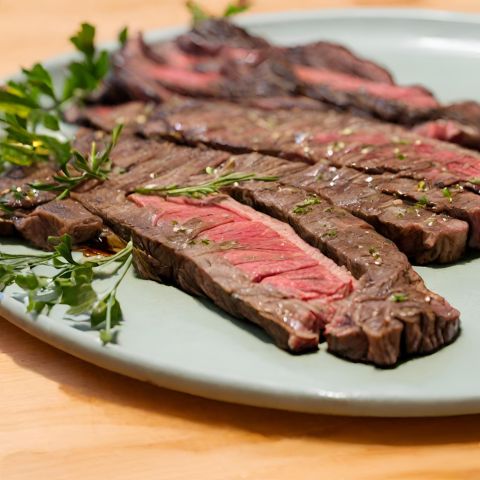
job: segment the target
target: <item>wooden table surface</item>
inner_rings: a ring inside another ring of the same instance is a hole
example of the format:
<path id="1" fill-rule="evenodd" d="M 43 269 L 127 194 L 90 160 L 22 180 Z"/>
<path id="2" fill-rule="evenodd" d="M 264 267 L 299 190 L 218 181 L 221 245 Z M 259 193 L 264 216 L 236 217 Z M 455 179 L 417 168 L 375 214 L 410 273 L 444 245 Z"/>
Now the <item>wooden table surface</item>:
<path id="1" fill-rule="evenodd" d="M 228 480 L 233 479 L 363 479 L 376 480 L 399 479 L 480 479 L 480 416 L 436 419 L 368 419 L 305 415 L 219 403 L 161 389 L 102 370 L 42 343 L 0 318 L 0 479 L 84 479 Z M 13 71 L 19 66 L 68 50 L 67 38 L 83 19 L 96 23 L 101 39 L 112 38 L 122 25 L 129 24 L 133 30 L 185 23 L 187 15 L 180 0 L 0 0 L 0 75 Z M 479 0 L 383 0 L 256 0 L 254 11 L 271 11 L 292 8 L 306 8 L 385 5 L 480 11 Z M 218 10 L 225 4 L 224 0 L 204 0 L 203 4 Z"/>

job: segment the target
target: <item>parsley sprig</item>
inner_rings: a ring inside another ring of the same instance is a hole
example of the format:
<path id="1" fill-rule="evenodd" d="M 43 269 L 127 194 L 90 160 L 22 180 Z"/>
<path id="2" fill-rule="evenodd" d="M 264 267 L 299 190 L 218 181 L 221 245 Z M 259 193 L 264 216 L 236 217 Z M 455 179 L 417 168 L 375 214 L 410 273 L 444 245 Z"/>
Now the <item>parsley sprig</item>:
<path id="1" fill-rule="evenodd" d="M 186 7 L 190 12 L 194 24 L 205 20 L 211 18 L 215 18 L 213 14 L 208 13 L 198 2 L 191 0 L 186 2 Z M 251 2 L 247 0 L 239 0 L 227 4 L 220 18 L 228 18 L 246 11 L 250 8 Z"/>
<path id="2" fill-rule="evenodd" d="M 52 76 L 39 62 L 29 69 L 23 68 L 21 80 L 10 80 L 0 91 L 0 126 L 3 127 L 4 135 L 0 140 L 0 168 L 6 164 L 25 165 L 52 158 L 62 167 L 68 162 L 71 154 L 71 143 L 60 135 L 60 121 L 65 105 L 74 100 L 82 100 L 97 87 L 108 72 L 110 61 L 107 51 L 98 51 L 95 45 L 95 27 L 84 22 L 79 31 L 69 39 L 81 56 L 69 64 L 67 75 L 60 93 L 56 90 Z"/>
<path id="3" fill-rule="evenodd" d="M 73 160 L 62 167 L 60 174 L 53 176 L 54 182 L 50 183 L 43 183 L 39 182 L 31 184 L 31 187 L 37 190 L 52 191 L 59 192 L 57 199 L 63 199 L 69 196 L 71 191 L 88 180 L 95 179 L 101 181 L 106 180 L 111 169 L 110 153 L 117 143 L 123 127 L 121 124 L 115 127 L 112 133 L 111 140 L 105 149 L 101 152 L 97 152 L 96 142 L 92 142 L 90 154 L 86 157 L 77 150 L 72 150 Z"/>
<path id="4" fill-rule="evenodd" d="M 278 176 L 260 176 L 255 173 L 245 173 L 235 172 L 219 176 L 210 181 L 196 185 L 186 186 L 171 185 L 163 187 L 151 185 L 136 188 L 134 192 L 148 195 L 171 196 L 187 196 L 193 198 L 201 198 L 213 194 L 219 193 L 222 188 L 251 180 L 269 182 L 278 180 Z M 207 166 L 206 173 L 210 175 L 215 175 L 215 170 Z"/>
<path id="5" fill-rule="evenodd" d="M 109 257 L 94 257 L 77 261 L 73 255 L 70 235 L 48 239 L 55 245 L 53 252 L 30 254 L 11 254 L 0 252 L 0 292 L 13 283 L 25 291 L 27 298 L 27 311 L 37 313 L 47 313 L 56 305 L 68 305 L 67 315 L 87 314 L 92 328 L 100 330 L 100 337 L 104 345 L 114 340 L 113 328 L 122 322 L 122 311 L 117 298 L 118 288 L 132 264 L 132 243 L 130 242 L 120 251 Z M 113 285 L 100 296 L 94 289 L 92 283 L 95 278 L 103 278 L 108 270 L 109 275 L 118 275 Z M 49 274 L 39 272 L 41 268 L 47 269 Z"/>

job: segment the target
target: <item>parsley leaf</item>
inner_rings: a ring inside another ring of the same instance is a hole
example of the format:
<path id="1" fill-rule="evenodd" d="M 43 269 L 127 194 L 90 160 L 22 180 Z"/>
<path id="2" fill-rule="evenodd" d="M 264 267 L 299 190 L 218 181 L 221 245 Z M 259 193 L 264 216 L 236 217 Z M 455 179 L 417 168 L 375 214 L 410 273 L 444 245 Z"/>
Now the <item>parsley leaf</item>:
<path id="1" fill-rule="evenodd" d="M 192 17 L 193 24 L 195 24 L 210 18 L 214 18 L 214 16 L 208 13 L 198 2 L 192 0 L 186 1 L 186 6 L 190 13 Z M 250 1 L 246 0 L 237 0 L 236 2 L 228 3 L 224 10 L 221 18 L 229 18 L 233 16 L 244 12 L 248 10 L 251 5 Z"/>
<path id="2" fill-rule="evenodd" d="M 251 4 L 248 0 L 238 0 L 236 3 L 232 3 L 228 4 L 223 14 L 223 17 L 226 18 L 242 13 L 246 11 L 250 8 Z"/>
<path id="3" fill-rule="evenodd" d="M 88 314 L 90 322 L 92 328 L 99 329 L 103 344 L 113 340 L 112 329 L 122 321 L 122 313 L 120 305 L 116 296 L 118 288 L 132 264 L 132 245 L 131 241 L 122 250 L 110 257 L 100 257 L 77 261 L 73 258 L 71 239 L 68 235 L 48 239 L 55 245 L 53 252 L 32 254 L 9 254 L 0 252 L 0 292 L 10 285 L 15 284 L 25 291 L 27 299 L 27 311 L 41 313 L 50 311 L 55 305 L 68 305 L 67 315 Z M 92 284 L 95 278 L 119 274 L 111 287 L 99 297 Z M 36 268 L 40 266 L 48 267 L 52 271 L 51 275 L 40 275 Z M 112 271 L 107 271 L 105 267 L 115 265 Z"/>
<path id="4" fill-rule="evenodd" d="M 65 81 L 63 93 L 63 101 L 71 99 L 72 97 L 83 98 L 87 94 L 95 90 L 106 75 L 110 67 L 110 59 L 107 51 L 97 51 L 95 44 L 95 27 L 87 23 L 83 23 L 80 29 L 75 35 L 70 38 L 71 43 L 73 44 L 81 55 L 81 60 L 73 62 L 68 66 L 69 74 Z"/>

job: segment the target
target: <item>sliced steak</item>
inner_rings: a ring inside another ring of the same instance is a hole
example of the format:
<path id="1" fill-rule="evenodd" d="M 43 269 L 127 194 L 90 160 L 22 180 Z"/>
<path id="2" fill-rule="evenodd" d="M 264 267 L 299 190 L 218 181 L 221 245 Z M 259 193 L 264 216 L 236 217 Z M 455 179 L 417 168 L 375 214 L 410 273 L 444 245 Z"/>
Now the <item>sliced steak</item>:
<path id="1" fill-rule="evenodd" d="M 425 137 L 457 144 L 467 148 L 480 149 L 480 130 L 477 126 L 461 123 L 453 120 L 441 119 L 436 120 L 432 120 L 421 124 L 415 127 L 414 131 L 420 135 Z"/>
<path id="2" fill-rule="evenodd" d="M 135 130 L 140 125 L 146 122 L 153 108 L 152 104 L 137 101 L 133 101 L 114 106 L 104 105 L 97 105 L 85 107 L 80 107 L 76 106 L 69 109 L 66 113 L 66 121 L 72 123 L 95 128 L 106 131 L 112 131 L 116 125 L 123 124 L 123 137 L 129 130 Z"/>
<path id="3" fill-rule="evenodd" d="M 359 177 L 357 182 L 368 182 L 371 188 L 375 188 L 383 192 L 415 203 L 415 208 L 425 208 L 437 213 L 443 213 L 455 218 L 466 221 L 469 225 L 469 246 L 476 249 L 480 248 L 480 196 L 474 193 L 464 190 L 462 186 L 457 185 L 449 188 L 440 189 L 433 186 L 424 181 L 418 182 L 409 178 L 404 178 L 389 174 L 384 174 L 368 176 L 364 173 L 363 178 Z"/>
<path id="4" fill-rule="evenodd" d="M 392 122 L 410 125 L 427 118 L 431 118 L 436 112 L 440 105 L 430 92 L 424 88 L 415 86 L 400 86 L 383 83 L 375 82 L 328 70 L 298 65 L 293 70 L 301 83 L 300 91 L 307 96 L 321 101 L 329 103 L 347 110 L 356 109 L 367 112 L 375 117 Z"/>
<path id="5" fill-rule="evenodd" d="M 17 220 L 15 226 L 22 236 L 32 244 L 43 249 L 48 249 L 52 248 L 48 241 L 48 237 L 53 236 L 60 236 L 64 234 L 70 235 L 73 244 L 77 244 L 85 242 L 95 237 L 102 229 L 102 220 L 97 216 L 92 214 L 77 202 L 69 199 L 60 201 L 56 200 L 43 205 L 38 206 L 33 212 L 26 216 Z"/>
<path id="6" fill-rule="evenodd" d="M 112 71 L 108 80 L 109 90 L 103 94 L 111 101 L 123 101 L 134 100 L 163 102 L 171 97 L 172 93 L 155 80 L 157 75 L 154 63 L 144 56 L 144 43 L 140 34 L 138 36 L 126 42 L 125 46 L 118 52 L 112 55 Z"/>
<path id="7" fill-rule="evenodd" d="M 210 64 L 201 68 L 196 65 L 191 65 L 188 55 L 182 57 L 186 64 L 179 61 L 180 51 L 175 58 L 168 48 L 163 57 L 146 45 L 141 36 L 129 40 L 123 49 L 114 55 L 114 78 L 117 84 L 123 84 L 129 98 L 141 100 L 165 101 L 172 94 L 164 95 L 163 90 L 189 96 L 223 98 L 238 98 L 287 94 L 293 94 L 297 89 L 297 82 L 291 66 L 281 53 L 274 49 L 265 49 L 252 52 L 236 51 L 240 56 L 235 53 L 222 58 L 221 63 Z"/>
<path id="8" fill-rule="evenodd" d="M 341 300 L 336 300 L 344 311 L 341 322 L 331 310 L 332 328 L 326 330 L 330 351 L 345 357 L 386 366 L 410 355 L 427 353 L 451 341 L 458 331 L 458 313 L 441 298 L 427 290 L 406 259 L 391 243 L 358 218 L 301 188 L 274 183 L 248 182 L 232 186 L 228 192 L 243 202 L 291 224 L 303 239 L 319 249 L 338 264 L 345 265 L 359 280 L 359 288 L 348 297 L 357 306 L 354 320 L 347 315 L 348 310 Z M 153 197 L 133 196 L 144 205 L 149 205 L 155 212 L 153 224 L 172 227 L 183 239 L 182 246 L 210 248 L 221 243 L 222 256 L 263 286 L 269 283 L 277 289 L 299 294 L 298 285 L 308 283 L 310 267 L 289 270 L 292 261 L 300 257 L 278 257 L 285 244 L 276 240 L 271 242 L 270 233 L 254 229 L 254 247 L 247 247 L 251 224 L 218 210 L 214 196 L 205 202 Z M 304 170 L 304 164 L 258 154 L 217 156 L 220 152 L 204 151 L 171 145 L 172 150 L 165 154 L 166 159 L 183 158 L 183 164 L 152 178 L 138 171 L 144 164 L 137 165 L 124 175 L 126 181 L 131 176 L 131 188 L 143 180 L 162 187 L 171 184 L 173 176 L 177 185 L 200 184 L 211 177 L 203 172 L 206 165 L 216 168 L 216 174 L 254 171 L 262 175 L 292 176 Z M 100 216 L 124 238 L 129 238 L 139 215 L 129 215 L 121 222 L 117 216 L 116 202 L 124 202 L 125 183 L 118 189 L 117 180 L 111 180 L 98 189 L 75 196 L 89 209 Z M 161 280 L 176 278 L 171 265 L 174 254 L 148 242 L 148 247 L 136 246 L 137 269 L 148 278 Z M 239 315 L 228 304 L 216 299 L 215 295 L 193 286 L 189 276 L 174 280 L 193 294 L 206 294 L 229 312 Z M 117 207 L 121 215 L 130 206 Z M 354 349 L 360 338 L 362 343 L 361 349 Z M 213 260 L 208 256 L 208 266 L 213 268 Z M 353 323 L 355 327 L 347 331 L 344 327 Z M 204 274 L 194 271 L 196 276 L 204 279 Z M 168 237 L 172 242 L 176 235 L 171 233 Z M 187 158 L 188 150 L 196 155 Z M 239 211 L 236 205 L 233 210 L 237 216 Z M 115 190 L 120 194 L 115 201 Z M 240 242 L 241 248 L 231 243 Z M 235 280 L 239 276 L 230 272 Z M 392 301 L 397 297 L 405 301 Z M 154 162 L 163 160 L 160 155 Z M 144 235 L 138 241 L 143 242 Z"/>
<path id="9" fill-rule="evenodd" d="M 292 63 L 320 69 L 326 69 L 377 82 L 393 85 L 394 81 L 390 72 L 379 65 L 369 60 L 356 56 L 349 50 L 341 45 L 335 43 L 319 41 L 303 45 L 292 47 L 285 49 L 287 57 Z"/>
<path id="10" fill-rule="evenodd" d="M 466 222 L 430 212 L 420 206 L 409 203 L 380 191 L 364 180 L 365 176 L 353 169 L 345 168 L 337 169 L 320 162 L 314 166 L 290 177 L 285 177 L 282 181 L 305 188 L 343 208 L 373 225 L 378 232 L 394 241 L 400 250 L 409 256 L 415 263 L 426 264 L 434 262 L 447 263 L 455 261 L 462 257 L 466 246 L 469 226 Z"/>
<path id="11" fill-rule="evenodd" d="M 398 359 L 398 350 L 402 348 L 404 357 L 433 352 L 455 339 L 459 331 L 459 312 L 448 304 L 443 298 L 427 290 L 420 278 L 412 269 L 393 279 L 385 276 L 382 283 L 376 279 L 364 282 L 348 300 L 339 302 L 334 318 L 327 326 L 325 332 L 330 352 L 355 361 L 368 361 L 385 366 L 394 365 Z M 388 292 L 397 291 L 392 297 Z M 394 301 L 400 297 L 402 301 Z M 377 319 L 383 319 L 380 324 Z"/>
<path id="12" fill-rule="evenodd" d="M 468 225 L 462 221 L 454 220 L 446 216 L 438 216 L 408 203 L 404 205 L 402 201 L 371 187 L 355 169 L 343 169 L 340 177 L 336 179 L 337 173 L 329 175 L 327 180 L 312 179 L 307 172 L 308 185 L 299 180 L 302 186 L 310 189 L 324 197 L 328 197 L 331 202 L 372 223 L 381 233 L 394 240 L 402 251 L 406 252 L 416 263 L 449 262 L 458 259 L 464 252 L 468 230 Z M 305 160 L 310 162 L 328 157 L 324 146 L 317 158 L 317 150 L 304 145 L 306 135 L 302 126 L 306 119 L 312 120 L 310 111 L 290 121 L 287 110 L 276 114 L 246 111 L 243 107 L 233 106 L 229 116 L 230 130 L 223 128 L 218 115 L 221 110 L 206 106 L 203 118 L 207 117 L 209 121 L 201 123 L 202 114 L 198 113 L 198 123 L 194 124 L 190 116 L 174 113 L 170 116 L 168 108 L 161 110 L 158 121 L 154 118 L 147 123 L 143 131 L 148 136 L 164 136 L 183 139 L 188 143 L 203 142 L 213 146 L 239 152 L 256 150 L 293 159 Z M 326 115 L 329 127 L 339 128 L 344 117 L 330 113 Z M 359 119 L 348 117 L 352 120 L 351 124 L 344 122 L 342 132 L 351 133 Z M 328 166 L 323 163 L 319 168 L 328 174 Z M 353 187 L 350 183 L 354 177 L 356 180 Z"/>
<path id="13" fill-rule="evenodd" d="M 251 34 L 244 29 L 224 19 L 209 18 L 195 23 L 190 31 L 178 37 L 175 41 L 183 51 L 197 55 L 215 55 L 220 51 L 226 47 L 232 48 L 253 49 L 266 48 L 270 47 L 269 42 L 262 38 Z"/>
<path id="14" fill-rule="evenodd" d="M 202 202 L 181 199 L 165 200 L 158 197 L 133 196 L 134 204 L 125 200 L 122 194 L 112 203 L 112 190 L 100 188 L 82 196 L 82 202 L 91 210 L 96 212 L 119 233 L 126 238 L 132 235 L 135 247 L 137 269 L 143 277 L 166 281 L 172 281 L 190 293 L 207 296 L 227 312 L 257 323 L 269 333 L 280 347 L 296 352 L 315 349 L 318 343 L 320 330 L 333 314 L 335 302 L 351 293 L 355 280 L 344 270 L 299 239 L 288 226 L 221 196 Z"/>
<path id="15" fill-rule="evenodd" d="M 451 341 L 458 331 L 458 313 L 439 297 L 427 291 L 406 260 L 389 241 L 376 234 L 370 227 L 341 209 L 333 207 L 326 202 L 314 204 L 302 214 L 293 213 L 296 207 L 312 197 L 301 189 L 257 182 L 251 182 L 233 187 L 232 193 L 243 201 L 284 220 L 290 220 L 302 237 L 354 271 L 359 278 L 364 294 L 354 292 L 350 297 L 361 313 L 354 334 L 350 335 L 336 323 L 327 334 L 330 350 L 342 356 L 385 366 L 392 365 L 405 356 L 429 352 Z M 316 271 L 305 265 L 297 270 L 290 270 L 292 258 L 281 256 L 286 242 L 271 239 L 269 231 L 259 230 L 259 226 L 239 220 L 219 211 L 214 199 L 202 202 L 177 199 L 167 200 L 157 197 L 133 196 L 142 206 L 150 206 L 156 213 L 149 223 L 169 229 L 167 237 L 171 242 L 180 234 L 183 241 L 175 240 L 184 249 L 188 247 L 222 248 L 222 258 L 228 260 L 263 286 L 268 285 L 283 292 L 299 295 L 306 301 L 316 303 L 317 299 L 303 290 L 310 280 L 315 281 L 317 291 L 326 282 L 311 275 Z M 235 315 L 239 315 L 231 303 L 218 298 L 218 291 L 197 285 L 197 278 L 205 279 L 205 273 L 190 269 L 183 277 L 177 271 L 182 269 L 174 263 L 175 253 L 170 250 L 166 252 L 156 243 L 134 234 L 134 238 L 143 245 L 137 249 L 137 267 L 144 276 L 158 280 L 175 278 L 176 283 L 189 292 L 206 294 L 223 308 Z M 140 214 L 130 214 L 119 222 L 116 209 L 111 207 L 111 188 L 104 187 L 80 196 L 82 202 L 91 210 L 99 214 L 119 233 L 127 239 Z M 212 258 L 197 252 L 194 259 L 205 259 L 201 267 L 210 269 L 216 266 Z M 350 351 L 348 345 L 356 342 L 359 336 L 364 343 L 361 350 Z M 395 294 L 411 299 L 408 303 L 392 301 Z M 239 276 L 230 270 L 228 274 L 234 285 Z M 280 335 L 272 327 L 263 325 L 273 335 Z M 351 321 L 345 310 L 343 325 Z M 118 208 L 120 216 L 126 212 L 123 206 Z M 377 327 L 376 331 L 372 330 L 373 316 Z M 233 213 L 239 214 L 238 206 L 233 206 Z M 372 292 L 373 285 L 379 285 L 376 292 Z M 390 262 L 383 262 L 383 256 L 388 257 Z M 329 315 L 326 322 L 337 317 Z M 339 308 L 346 308 L 341 300 Z M 239 159 L 234 165 L 243 165 Z M 107 208 L 106 195 L 110 195 Z M 339 233 L 331 233 L 335 227 Z M 362 241 L 367 244 L 359 248 Z M 253 319 L 244 313 L 240 315 Z M 370 316 L 366 323 L 367 311 Z"/>
<path id="16" fill-rule="evenodd" d="M 29 185 L 39 181 L 51 181 L 52 176 L 55 172 L 54 168 L 49 164 L 45 163 L 28 167 L 14 167 L 3 174 L 0 178 L 0 193 L 1 203 L 6 206 L 13 209 L 30 209 L 36 206 L 49 201 L 56 197 L 53 192 L 40 191 L 33 188 Z"/>

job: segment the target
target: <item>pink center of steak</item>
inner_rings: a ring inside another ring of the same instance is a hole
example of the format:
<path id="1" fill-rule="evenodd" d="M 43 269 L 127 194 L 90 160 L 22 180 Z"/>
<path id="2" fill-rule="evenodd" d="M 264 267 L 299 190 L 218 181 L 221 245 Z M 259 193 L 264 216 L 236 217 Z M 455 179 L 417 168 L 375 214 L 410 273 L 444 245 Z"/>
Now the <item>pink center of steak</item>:
<path id="1" fill-rule="evenodd" d="M 439 106 L 438 102 L 429 94 L 423 89 L 416 87 L 405 87 L 366 80 L 361 78 L 320 68 L 314 68 L 296 65 L 294 70 L 299 79 L 308 84 L 317 84 L 329 86 L 338 91 L 351 92 L 364 92 L 376 97 L 391 100 L 396 100 L 417 108 L 434 108 Z"/>
<path id="2" fill-rule="evenodd" d="M 327 303 L 344 298 L 352 292 L 355 282 L 352 276 L 318 251 L 301 240 L 289 226 L 229 199 L 214 203 L 181 198 L 165 198 L 151 196 L 133 195 L 129 197 L 139 206 L 152 208 L 155 212 L 152 218 L 153 225 L 172 224 L 188 228 L 193 220 L 200 232 L 195 239 L 196 243 L 212 247 L 214 254 L 224 259 L 248 276 L 252 282 L 271 287 L 288 297 L 306 301 L 316 300 Z M 213 248 L 221 245 L 226 248 Z M 200 229 L 197 222 L 201 223 Z"/>
<path id="3" fill-rule="evenodd" d="M 219 74 L 215 72 L 209 72 L 201 73 L 181 68 L 172 67 L 167 65 L 156 64 L 152 62 L 146 63 L 143 66 L 143 74 L 150 78 L 157 80 L 161 83 L 170 85 L 173 87 L 177 86 L 189 89 L 206 89 L 220 80 Z"/>

